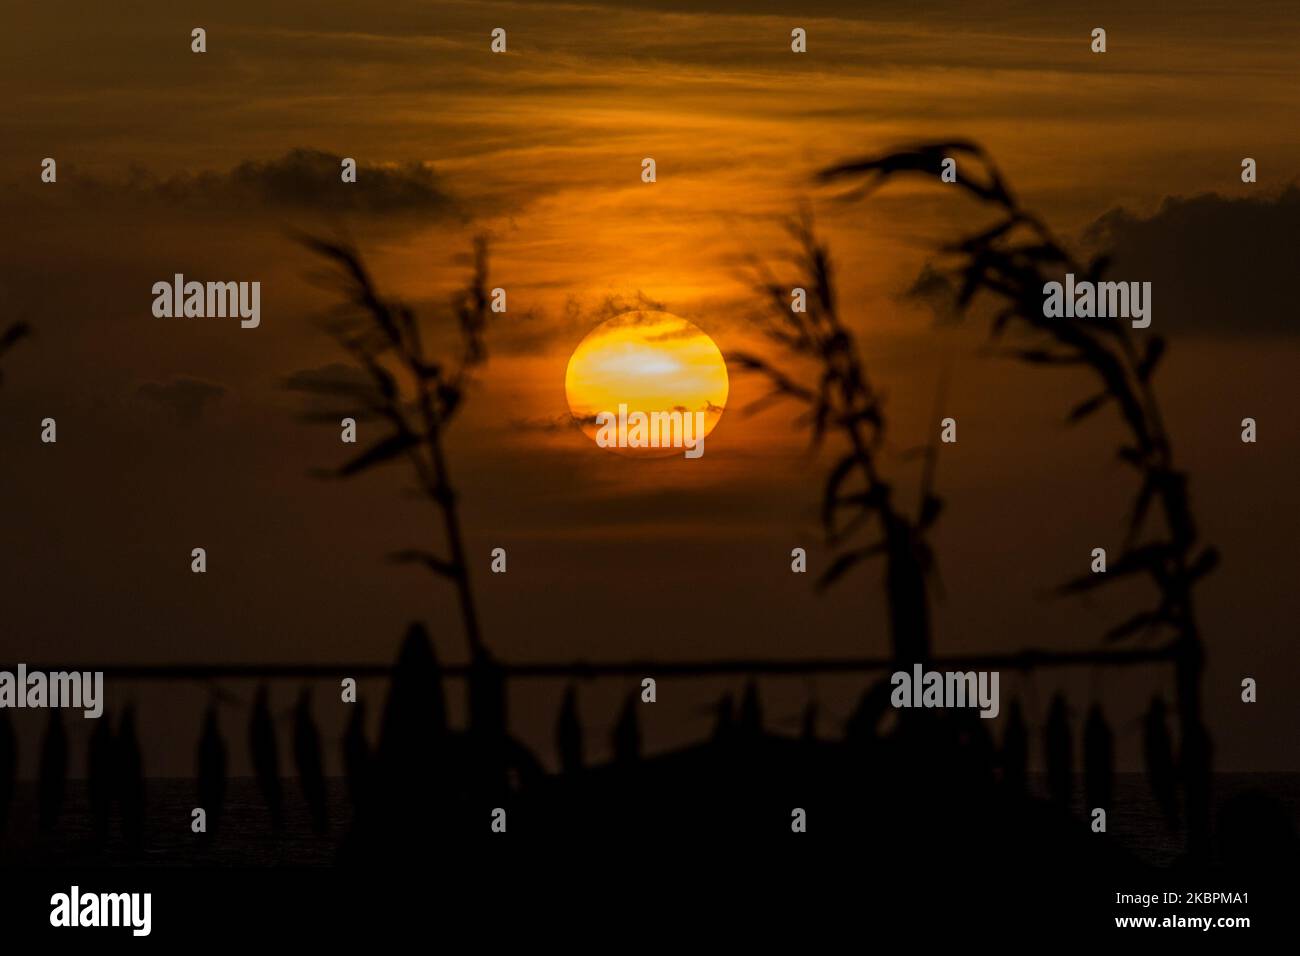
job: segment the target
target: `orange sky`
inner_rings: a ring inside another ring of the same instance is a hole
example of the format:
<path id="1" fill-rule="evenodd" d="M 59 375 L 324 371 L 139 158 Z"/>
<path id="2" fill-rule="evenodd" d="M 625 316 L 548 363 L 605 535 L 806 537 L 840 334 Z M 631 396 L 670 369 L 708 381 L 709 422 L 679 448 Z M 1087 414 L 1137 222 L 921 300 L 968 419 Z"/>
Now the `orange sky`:
<path id="1" fill-rule="evenodd" d="M 309 278 L 315 263 L 288 236 L 289 229 L 345 229 L 362 247 L 386 290 L 432 312 L 462 278 L 472 235 L 491 238 L 491 282 L 509 290 L 510 311 L 493 325 L 490 360 L 450 441 L 472 546 L 511 548 L 506 581 L 477 576 L 490 641 L 505 658 L 836 654 L 883 651 L 883 614 L 873 571 L 826 597 L 790 578 L 791 546 L 819 547 L 815 505 L 825 463 L 810 457 L 779 407 L 754 420 L 738 414 L 758 383 L 734 376 L 728 411 L 701 460 L 640 462 L 602 452 L 573 430 L 555 426 L 566 414 L 564 371 L 574 346 L 605 316 L 651 302 L 691 320 L 728 352 L 757 346 L 743 271 L 748 256 L 782 266 L 783 220 L 807 203 L 833 251 L 847 314 L 872 374 L 889 394 L 891 467 L 906 487 L 909 467 L 898 454 L 928 439 L 941 368 L 954 369 L 947 403 L 963 424 L 960 445 L 939 466 L 949 508 L 936 537 L 947 600 L 936 612 L 940 650 L 1091 643 L 1133 596 L 1048 603 L 1035 595 L 1078 570 L 1079 554 L 1118 532 L 1128 477 L 1112 465 L 1116 430 L 1108 420 L 1073 432 L 1059 420 L 1087 386 L 1069 376 L 994 362 L 982 356 L 980 329 L 936 330 L 927 309 L 901 297 L 931 256 L 933 243 L 979 221 L 979 211 L 937 186 L 904 185 L 857 204 L 839 203 L 809 180 L 821 165 L 926 137 L 974 137 L 995 157 L 1027 203 L 1073 241 L 1109 210 L 1127 209 L 1151 225 L 1123 232 L 1139 260 L 1155 262 L 1173 278 L 1156 284 L 1155 329 L 1171 333 L 1172 350 L 1161 384 L 1183 463 L 1190 470 L 1207 537 L 1226 553 L 1202 603 L 1212 651 L 1208 710 L 1227 766 L 1296 768 L 1293 755 L 1233 722 L 1230 709 L 1238 673 L 1270 673 L 1282 686 L 1259 707 L 1300 693 L 1294 656 L 1276 621 L 1292 619 L 1296 415 L 1270 418 L 1264 440 L 1242 458 L 1234 424 L 1257 409 L 1293 409 L 1296 339 L 1268 315 L 1191 314 L 1171 304 L 1179 262 L 1140 258 L 1147 233 L 1179 235 L 1166 198 L 1218 194 L 1207 215 L 1233 216 L 1232 198 L 1277 199 L 1300 167 L 1295 61 L 1300 22 L 1282 5 L 1183 4 L 1166 16 L 1090 4 L 1086 13 L 952 2 L 918 18 L 913 4 L 171 3 L 61 10 L 24 7 L 0 36 L 0 281 L 11 317 L 28 318 L 39 335 L 8 359 L 0 395 L 0 493 L 13 506 L 5 516 L 7 633 L 2 657 L 386 659 L 403 625 L 417 615 L 435 623 L 441 653 L 459 658 L 450 593 L 381 557 L 434 528 L 419 506 L 400 497 L 401 475 L 325 485 L 306 476 L 341 457 L 330 429 L 302 426 L 282 380 L 340 359 L 309 320 L 332 300 Z M 151 283 L 175 274 L 263 282 L 263 326 L 166 323 L 149 315 Z M 294 148 L 358 158 L 359 200 L 287 188 Z M 719 688 L 702 684 L 664 703 L 659 745 L 707 727 L 703 700 Z M 1106 675 L 1118 704 L 1136 713 L 1150 688 L 1149 675 Z M 554 694 L 526 699 L 516 708 L 545 749 Z M 593 729 L 610 724 L 622 688 L 583 689 Z M 56 414 L 61 422 L 57 458 L 32 442 L 34 420 Z M 196 583 L 179 556 L 207 542 L 217 572 Z M 796 714 L 808 687 L 764 686 L 775 711 Z M 194 419 L 184 418 L 186 380 L 221 391 Z M 843 717 L 859 687 L 817 687 Z M 178 690 L 168 704 L 191 719 L 205 701 Z M 1300 733 L 1297 715 L 1280 707 L 1259 718 Z M 59 160 L 59 184 L 38 183 L 39 160 Z M 791 26 L 808 30 L 809 54 L 788 51 Z M 1242 185 L 1239 161 L 1259 159 L 1260 183 Z M 490 30 L 508 29 L 509 54 L 488 52 Z M 208 53 L 189 53 L 189 29 L 208 29 Z M 1088 52 L 1088 31 L 1103 25 L 1109 53 Z M 643 157 L 654 157 L 659 181 L 640 178 Z M 1254 278 L 1224 274 L 1219 284 L 1259 285 Z M 1043 675 L 1041 701 L 1062 677 Z"/>

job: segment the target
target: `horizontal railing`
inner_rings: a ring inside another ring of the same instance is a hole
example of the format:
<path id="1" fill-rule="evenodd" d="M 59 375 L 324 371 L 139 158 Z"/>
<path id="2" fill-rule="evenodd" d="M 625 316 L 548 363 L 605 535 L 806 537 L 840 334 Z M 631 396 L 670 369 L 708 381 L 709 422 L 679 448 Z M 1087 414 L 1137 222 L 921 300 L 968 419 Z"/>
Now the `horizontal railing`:
<path id="1" fill-rule="evenodd" d="M 620 676 L 681 677 L 731 675 L 796 675 L 818 673 L 859 673 L 892 669 L 899 665 L 893 657 L 848 657 L 800 659 L 719 659 L 692 661 L 647 659 L 619 661 L 586 661 L 513 663 L 495 662 L 493 668 L 508 678 L 590 678 Z M 303 664 L 299 663 L 153 664 L 114 663 L 92 664 L 49 664 L 26 662 L 27 671 L 80 671 L 103 672 L 106 677 L 137 680 L 169 679 L 178 680 L 374 677 L 390 676 L 394 669 L 393 664 L 360 663 Z M 1087 665 L 1102 666 L 1124 666 L 1173 660 L 1178 652 L 1173 644 L 1156 648 L 1116 650 L 1057 650 L 1029 649 L 1013 652 L 933 657 L 925 665 L 934 670 L 1026 670 L 1039 667 Z M 440 665 L 443 676 L 465 678 L 475 667 L 467 662 Z M 12 671 L 13 664 L 0 667 Z"/>

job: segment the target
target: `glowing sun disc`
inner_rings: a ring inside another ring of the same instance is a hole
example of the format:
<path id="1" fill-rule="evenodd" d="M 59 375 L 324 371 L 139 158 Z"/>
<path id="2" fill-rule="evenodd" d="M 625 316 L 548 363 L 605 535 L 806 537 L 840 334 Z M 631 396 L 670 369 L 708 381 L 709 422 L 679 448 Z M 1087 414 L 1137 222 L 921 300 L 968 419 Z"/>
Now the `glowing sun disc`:
<path id="1" fill-rule="evenodd" d="M 694 324 L 670 313 L 653 311 L 631 311 L 612 317 L 593 330 L 581 341 L 569 359 L 565 379 L 566 396 L 572 414 L 584 432 L 595 441 L 598 430 L 596 416 L 602 413 L 618 414 L 621 405 L 631 413 L 703 413 L 704 437 L 713 431 L 721 417 L 730 390 L 724 357 L 712 339 Z M 680 450 L 660 448 L 620 448 L 615 450 L 637 455 L 681 454 Z"/>

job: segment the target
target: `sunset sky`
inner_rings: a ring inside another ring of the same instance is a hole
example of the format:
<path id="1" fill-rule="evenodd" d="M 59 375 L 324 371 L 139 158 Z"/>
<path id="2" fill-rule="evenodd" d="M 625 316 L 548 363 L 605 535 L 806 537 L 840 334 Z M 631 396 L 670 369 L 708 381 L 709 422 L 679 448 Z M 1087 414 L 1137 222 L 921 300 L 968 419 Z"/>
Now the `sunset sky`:
<path id="1" fill-rule="evenodd" d="M 488 643 L 503 660 L 832 656 L 889 651 L 877 565 L 820 595 L 788 566 L 791 547 L 807 547 L 813 573 L 829 562 L 815 510 L 833 450 L 811 456 L 787 406 L 743 417 L 762 383 L 733 373 L 727 407 L 702 459 L 634 459 L 601 450 L 569 423 L 564 371 L 575 348 L 598 323 L 629 308 L 665 309 L 696 324 L 727 354 L 762 348 L 744 265 L 754 257 L 789 275 L 787 219 L 809 208 L 836 261 L 840 297 L 871 377 L 889 396 L 885 466 L 901 491 L 915 487 L 917 467 L 901 453 L 930 440 L 942 416 L 958 418 L 960 440 L 941 455 L 937 484 L 948 505 L 934 537 L 943 589 L 933 636 L 938 653 L 1091 646 L 1150 595 L 1136 584 L 1084 601 L 1042 595 L 1085 569 L 1092 547 L 1119 548 L 1133 479 L 1113 457 L 1121 431 L 1107 414 L 1068 430 L 1063 415 L 1092 389 L 1086 378 L 988 357 L 984 327 L 939 324 L 925 303 L 906 294 L 944 240 L 989 220 L 955 189 L 912 181 L 850 203 L 811 180 L 824 165 L 926 139 L 973 138 L 992 154 L 1023 201 L 1077 249 L 1116 248 L 1115 277 L 1153 282 L 1153 327 L 1171 341 L 1157 384 L 1204 536 L 1225 555 L 1199 598 L 1209 662 L 1204 692 L 1218 770 L 1298 770 L 1297 572 L 1296 237 L 1300 233 L 1299 24 L 1292 4 L 1169 3 L 1166 12 L 1128 13 L 1126 3 L 1058 5 L 884 2 L 440 3 L 149 3 L 21 6 L 0 27 L 0 302 L 36 334 L 5 357 L 0 399 L 0 659 L 16 661 L 388 661 L 408 621 L 426 620 L 446 661 L 465 657 L 452 589 L 418 571 L 385 563 L 388 551 L 437 544 L 437 525 L 398 467 L 340 483 L 309 475 L 348 456 L 335 428 L 301 424 L 304 399 L 285 383 L 324 373 L 343 356 L 313 322 L 335 299 L 293 232 L 347 235 L 362 250 L 387 294 L 408 300 L 433 322 L 468 271 L 473 237 L 489 237 L 491 282 L 510 297 L 488 333 L 489 357 L 448 440 Z M 1140 768 L 1138 717 L 1153 693 L 1173 694 L 1168 672 L 1149 669 L 1003 676 L 1039 725 L 1053 691 L 1067 688 L 1077 720 L 1100 698 L 1116 731 L 1121 769 Z M 110 684 L 110 711 L 129 697 L 177 731 L 143 743 L 150 773 L 188 773 L 205 689 Z M 174 276 L 262 283 L 262 321 L 154 318 L 150 287 Z M 706 734 L 711 700 L 739 683 L 698 679 L 669 684 L 643 725 L 651 749 Z M 836 734 L 864 684 L 858 679 L 763 681 L 769 724 L 790 731 L 810 694 L 823 701 L 822 733 Z M 560 684 L 515 688 L 513 726 L 549 762 Z M 629 683 L 581 685 L 589 747 L 599 755 Z M 40 715 L 20 714 L 23 774 L 33 774 Z M 345 717 L 328 681 L 315 701 L 328 740 Z M 1243 714 L 1241 677 L 1260 679 L 1259 703 Z M 226 736 L 243 741 L 245 710 L 224 712 Z M 358 160 L 358 183 L 339 183 L 339 156 Z M 488 574 L 491 548 L 508 549 L 509 573 Z M 207 548 L 209 573 L 189 573 L 190 549 Z M 1259 443 L 1239 441 L 1242 417 L 1259 419 Z M 39 422 L 58 419 L 58 445 L 40 444 Z M 489 53 L 492 28 L 507 29 L 508 54 Z M 1091 54 L 1089 32 L 1105 27 L 1110 51 Z M 1241 183 L 1242 157 L 1258 160 L 1259 183 Z M 789 52 L 793 27 L 807 29 L 808 54 Z M 58 160 L 58 183 L 40 183 L 42 158 Z M 192 28 L 206 28 L 208 53 L 190 53 Z M 277 708 L 288 709 L 298 687 L 275 685 Z M 642 158 L 656 159 L 657 183 L 641 182 Z M 943 369 L 952 380 L 935 415 Z M 75 745 L 90 729 L 70 720 Z"/>

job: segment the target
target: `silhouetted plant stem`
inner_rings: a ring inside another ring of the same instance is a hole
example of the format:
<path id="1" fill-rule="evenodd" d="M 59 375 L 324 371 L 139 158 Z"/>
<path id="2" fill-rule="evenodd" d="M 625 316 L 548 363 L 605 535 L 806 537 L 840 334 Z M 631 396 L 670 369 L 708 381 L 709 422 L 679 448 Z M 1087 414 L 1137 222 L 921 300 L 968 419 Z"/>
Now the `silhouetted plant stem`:
<path id="1" fill-rule="evenodd" d="M 439 426 L 435 418 L 430 424 L 428 439 L 433 455 L 436 480 L 436 499 L 440 509 L 451 556 L 451 563 L 455 571 L 455 582 L 470 651 L 473 658 L 479 658 L 485 651 L 481 636 L 476 606 L 473 596 L 467 559 L 456 504 L 456 498 L 448 477 L 448 469 L 442 447 Z"/>
<path id="2" fill-rule="evenodd" d="M 1019 206 L 994 163 L 972 142 L 958 141 L 925 144 L 883 156 L 849 161 L 822 170 L 817 177 L 824 182 L 859 181 L 858 197 L 900 174 L 919 174 L 937 179 L 945 157 L 962 156 L 958 187 L 999 212 L 997 224 L 943 246 L 941 251 L 956 262 L 942 277 L 958 315 L 965 315 L 980 292 L 997 302 L 992 329 L 995 340 L 1012 319 L 1045 340 L 1048 347 L 1015 349 L 1009 354 L 1023 361 L 1043 365 L 1080 365 L 1093 370 L 1103 389 L 1072 408 L 1066 423 L 1078 422 L 1113 402 L 1133 441 L 1120 448 L 1118 456 L 1140 475 L 1123 552 L 1104 574 L 1086 574 L 1062 586 L 1063 592 L 1083 592 L 1137 572 L 1150 577 L 1160 596 L 1156 608 L 1139 612 L 1110 630 L 1104 639 L 1121 640 L 1164 628 L 1173 632 L 1177 705 L 1182 741 L 1180 767 L 1188 804 L 1188 851 L 1203 858 L 1209 846 L 1210 743 L 1201 717 L 1200 690 L 1205 655 L 1193 605 L 1193 586 L 1218 563 L 1217 551 L 1210 546 L 1195 553 L 1197 537 L 1187 493 L 1186 474 L 1177 471 L 1151 378 L 1166 348 L 1162 336 L 1151 334 L 1140 348 L 1124 318 L 1074 322 L 1046 317 L 1043 307 L 1043 286 L 1069 271 L 1095 283 L 1104 274 L 1110 259 L 1103 254 L 1082 265 L 1055 239 L 1042 221 Z M 1153 501 L 1159 501 L 1164 537 L 1137 544 Z"/>
<path id="3" fill-rule="evenodd" d="M 880 475 L 875 456 L 885 428 L 881 398 L 871 384 L 861 364 L 854 335 L 841 321 L 829 256 L 806 217 L 790 227 L 800 249 L 801 274 L 794 282 L 780 283 L 758 264 L 755 284 L 770 309 L 763 331 L 791 356 L 811 359 L 821 368 L 817 386 L 807 388 L 764 359 L 747 353 L 734 353 L 729 359 L 743 370 L 766 376 L 772 391 L 745 410 L 754 411 L 777 399 L 790 398 L 808 406 L 798 421 L 810 429 L 813 446 L 820 445 L 829 429 L 838 430 L 848 449 L 830 470 L 823 498 L 822 520 L 827 539 L 839 552 L 818 581 L 819 588 L 829 585 L 862 560 L 881 555 L 885 557 L 884 581 L 895 661 L 907 667 L 930 660 L 930 622 L 927 580 L 933 568 L 933 556 L 923 536 L 939 515 L 943 503 L 932 491 L 933 468 L 928 468 L 922 483 L 921 504 L 915 518 L 895 506 L 892 487 Z M 874 518 L 880 540 L 862 547 L 844 548 L 853 535 Z M 795 287 L 806 291 L 806 312 L 795 312 L 787 298 Z M 839 519 L 844 508 L 854 512 L 846 523 Z"/>
<path id="4" fill-rule="evenodd" d="M 302 390 L 345 397 L 361 406 L 333 414 L 369 415 L 389 422 L 393 431 L 335 473 L 344 478 L 401 455 L 411 464 L 422 493 L 432 502 L 440 518 L 448 557 L 423 549 L 404 549 L 389 556 L 398 563 L 419 563 L 454 583 L 472 661 L 487 658 L 471 585 L 467 556 L 443 438 L 446 427 L 460 406 L 469 373 L 486 359 L 483 336 L 489 310 L 486 286 L 487 246 L 482 238 L 475 242 L 474 272 L 469 285 L 452 299 L 452 308 L 461 332 L 462 352 L 457 361 L 439 361 L 427 353 L 419 322 L 409 305 L 380 296 L 358 251 L 345 244 L 303 236 L 299 241 L 340 268 L 347 303 L 328 329 L 370 380 L 365 388 L 344 380 L 295 385 Z M 395 365 L 401 380 L 388 369 Z"/>

